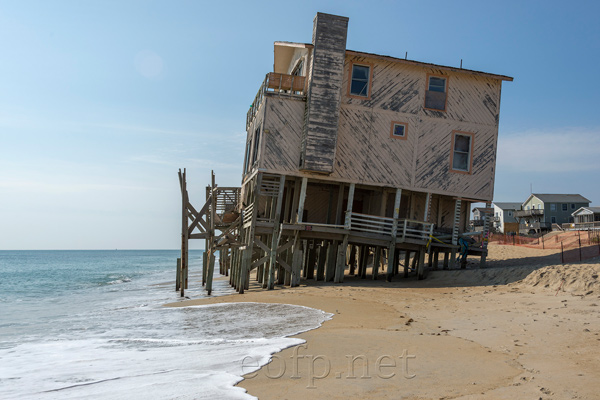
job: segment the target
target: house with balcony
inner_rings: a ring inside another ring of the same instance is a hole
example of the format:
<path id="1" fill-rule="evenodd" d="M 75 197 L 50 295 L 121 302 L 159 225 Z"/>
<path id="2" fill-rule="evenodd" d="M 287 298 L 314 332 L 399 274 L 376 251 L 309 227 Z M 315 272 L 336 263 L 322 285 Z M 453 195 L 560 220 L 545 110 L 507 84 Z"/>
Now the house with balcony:
<path id="1" fill-rule="evenodd" d="M 589 207 L 590 201 L 579 194 L 531 194 L 525 202 L 521 206 L 521 210 L 515 211 L 515 216 L 519 223 L 519 232 L 522 234 L 538 234 L 551 231 L 555 223 L 558 227 L 564 224 L 573 222 L 573 217 L 572 213 L 582 207 Z"/>
<path id="2" fill-rule="evenodd" d="M 493 223 L 494 229 L 498 232 L 507 234 L 508 233 L 518 233 L 518 223 L 514 213 L 521 209 L 521 203 L 515 202 L 493 202 Z"/>
<path id="3" fill-rule="evenodd" d="M 300 276 L 341 283 L 346 271 L 366 277 L 366 259 L 373 258 L 372 274 L 376 279 L 380 263 L 390 280 L 397 272 L 401 260 L 407 274 L 410 259 L 420 278 L 425 276 L 425 254 L 431 254 L 435 265 L 438 252 L 444 253 L 444 266 L 454 259 L 459 235 L 468 230 L 471 202 L 486 202 L 490 208 L 493 199 L 501 88 L 503 82 L 514 80 L 507 76 L 346 49 L 348 18 L 319 12 L 314 18 L 311 43 L 274 42 L 273 71 L 267 73 L 248 112 L 246 120 L 247 137 L 242 179 L 240 212 L 243 218 L 240 234 L 242 245 L 233 258 L 239 260 L 239 269 L 233 273 L 233 283 L 241 292 L 247 284 L 250 271 L 257 269 L 257 279 L 270 289 L 275 281 L 296 285 Z M 485 256 L 485 248 L 479 254 Z"/>

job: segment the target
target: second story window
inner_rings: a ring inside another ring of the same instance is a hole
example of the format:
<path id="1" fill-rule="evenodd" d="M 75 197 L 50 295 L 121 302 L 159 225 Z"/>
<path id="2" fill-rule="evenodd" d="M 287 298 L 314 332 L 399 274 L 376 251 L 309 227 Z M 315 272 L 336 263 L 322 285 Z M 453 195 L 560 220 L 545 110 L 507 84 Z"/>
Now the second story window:
<path id="1" fill-rule="evenodd" d="M 428 75 L 427 80 L 427 87 L 425 99 L 425 108 L 429 109 L 442 111 L 446 111 L 447 89 L 447 85 L 448 81 L 447 77 L 440 76 Z"/>
<path id="2" fill-rule="evenodd" d="M 451 170 L 456 172 L 471 173 L 472 167 L 473 134 L 464 132 L 454 132 L 453 137 L 451 160 Z"/>
<path id="3" fill-rule="evenodd" d="M 367 98 L 370 97 L 370 87 L 371 67 L 369 66 L 353 64 L 351 70 L 350 95 L 355 96 L 363 97 Z"/>

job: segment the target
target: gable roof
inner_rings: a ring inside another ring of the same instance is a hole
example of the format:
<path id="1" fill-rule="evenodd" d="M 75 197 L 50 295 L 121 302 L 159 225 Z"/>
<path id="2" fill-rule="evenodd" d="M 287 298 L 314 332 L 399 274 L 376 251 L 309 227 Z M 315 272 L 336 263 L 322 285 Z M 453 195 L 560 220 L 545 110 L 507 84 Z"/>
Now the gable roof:
<path id="1" fill-rule="evenodd" d="M 583 211 L 589 211 L 585 214 L 600 214 L 600 207 L 582 207 L 580 208 L 571 214 L 572 215 L 574 216 L 577 215 Z"/>
<path id="2" fill-rule="evenodd" d="M 521 204 L 527 203 L 533 196 L 537 197 L 540 200 L 545 203 L 590 203 L 590 200 L 587 199 L 579 194 L 543 194 L 533 193 L 528 197 L 526 201 Z"/>
<path id="3" fill-rule="evenodd" d="M 493 204 L 503 210 L 520 210 L 522 204 L 518 202 L 494 202 Z"/>

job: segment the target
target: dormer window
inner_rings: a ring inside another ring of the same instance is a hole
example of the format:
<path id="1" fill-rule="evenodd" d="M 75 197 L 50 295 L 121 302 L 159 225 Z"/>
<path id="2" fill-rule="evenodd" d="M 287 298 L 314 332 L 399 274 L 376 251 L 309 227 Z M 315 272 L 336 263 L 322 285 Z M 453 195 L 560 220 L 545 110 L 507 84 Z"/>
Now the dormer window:
<path id="1" fill-rule="evenodd" d="M 371 79 L 372 67 L 369 65 L 351 64 L 351 77 L 350 82 L 349 95 L 367 99 L 370 97 L 371 89 Z"/>
<path id="2" fill-rule="evenodd" d="M 427 87 L 425 99 L 425 108 L 428 109 L 440 111 L 446 111 L 447 93 L 447 88 L 448 78 L 443 76 L 429 75 L 427 77 Z"/>

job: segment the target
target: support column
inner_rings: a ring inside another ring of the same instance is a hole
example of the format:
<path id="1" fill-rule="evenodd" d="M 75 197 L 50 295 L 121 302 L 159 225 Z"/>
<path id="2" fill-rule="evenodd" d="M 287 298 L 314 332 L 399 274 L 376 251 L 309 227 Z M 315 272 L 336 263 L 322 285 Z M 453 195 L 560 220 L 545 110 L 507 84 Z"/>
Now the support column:
<path id="1" fill-rule="evenodd" d="M 458 239 L 460 220 L 461 203 L 461 199 L 455 199 L 455 206 L 453 222 L 452 241 L 452 245 L 457 246 L 458 244 Z M 454 268 L 456 261 L 456 250 L 454 247 L 451 251 L 451 256 L 450 265 Z"/>
<path id="2" fill-rule="evenodd" d="M 398 222 L 399 211 L 401 199 L 402 189 L 397 188 L 396 191 L 394 206 L 393 215 L 393 223 L 391 239 L 388 251 L 387 280 L 390 283 L 393 277 L 395 257 L 395 252 Z"/>
<path id="3" fill-rule="evenodd" d="M 484 218 L 483 234 L 482 247 L 482 253 L 480 263 L 480 268 L 485 268 L 486 264 L 487 252 L 488 252 L 487 247 L 488 249 L 489 235 L 490 215 L 486 211 Z M 486 208 L 491 208 L 491 203 L 486 201 Z"/>
<path id="4" fill-rule="evenodd" d="M 320 281 L 324 281 L 325 279 L 325 267 L 328 249 L 328 241 L 323 241 L 320 248 L 318 257 L 317 268 L 317 272 L 315 280 Z"/>
<path id="5" fill-rule="evenodd" d="M 336 264 L 337 252 L 339 243 L 338 241 L 330 242 L 328 249 L 327 256 L 326 268 L 325 279 L 326 282 L 332 281 L 334 279 Z"/>
<path id="6" fill-rule="evenodd" d="M 279 190 L 276 201 L 276 205 L 274 215 L 274 227 L 272 236 L 269 267 L 268 289 L 270 290 L 274 289 L 274 277 L 276 265 L 277 248 L 279 243 L 281 226 L 280 222 L 281 211 L 282 207 L 284 190 L 285 186 L 285 175 L 281 175 L 279 183 Z"/>
<path id="7" fill-rule="evenodd" d="M 296 218 L 296 222 L 299 223 L 303 222 L 303 214 L 307 188 L 307 178 L 303 176 L 302 180 L 300 193 L 299 198 L 299 202 L 297 214 Z"/>
<path id="8" fill-rule="evenodd" d="M 378 277 L 378 272 L 380 264 L 381 248 L 380 246 L 375 247 L 375 248 L 373 260 L 372 275 L 372 279 L 377 281 Z"/>

